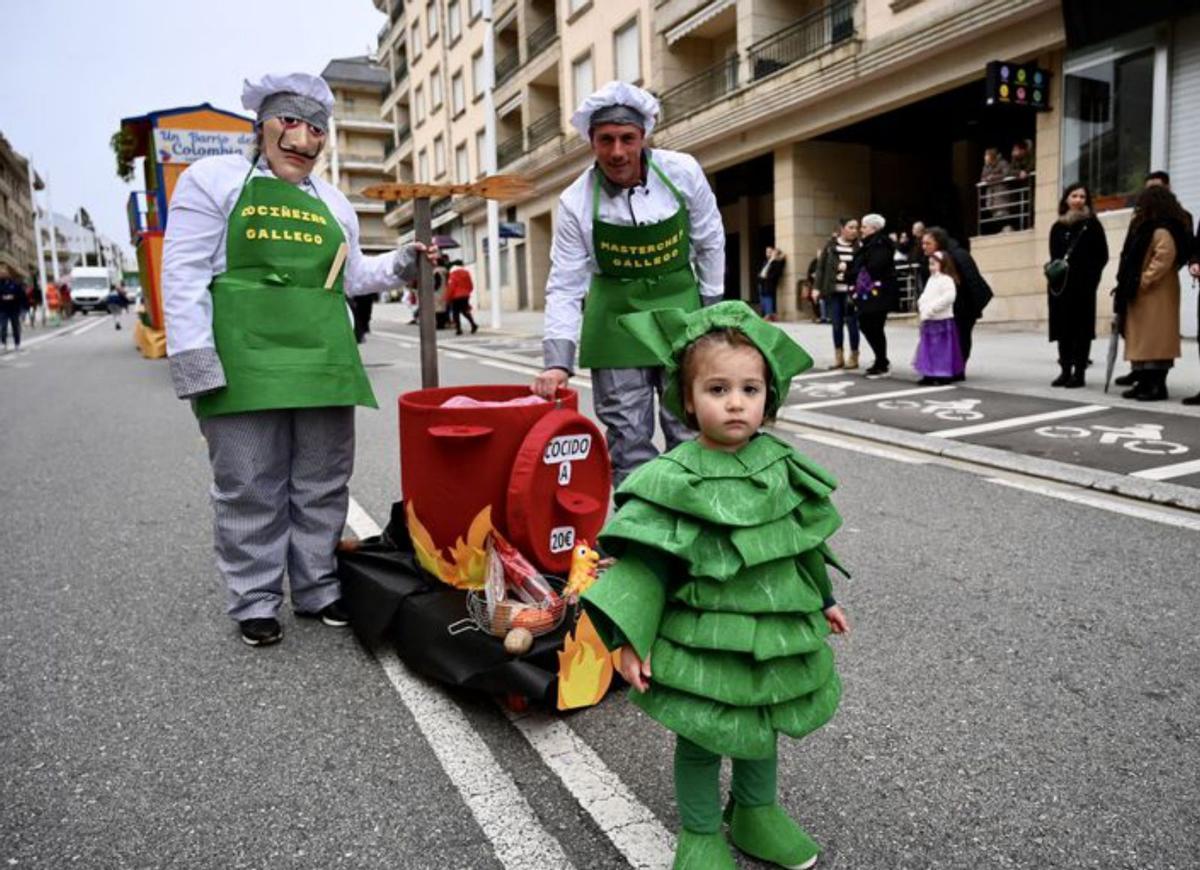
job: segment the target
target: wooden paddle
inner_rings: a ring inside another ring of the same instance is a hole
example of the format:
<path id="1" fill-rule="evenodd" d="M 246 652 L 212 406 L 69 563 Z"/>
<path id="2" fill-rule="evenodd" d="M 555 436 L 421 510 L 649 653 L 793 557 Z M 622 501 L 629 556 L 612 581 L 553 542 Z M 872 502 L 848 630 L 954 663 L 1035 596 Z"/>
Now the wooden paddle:
<path id="1" fill-rule="evenodd" d="M 450 184 L 398 183 L 383 183 L 369 186 L 361 194 L 369 198 L 387 201 L 412 200 L 424 197 L 435 198 L 450 195 L 475 195 L 486 199 L 511 200 L 530 193 L 534 184 L 527 178 L 517 175 L 497 175 L 486 177 L 475 182 Z"/>
<path id="2" fill-rule="evenodd" d="M 348 245 L 343 241 L 339 246 L 327 275 L 324 285 L 324 289 L 332 289 L 348 255 Z"/>

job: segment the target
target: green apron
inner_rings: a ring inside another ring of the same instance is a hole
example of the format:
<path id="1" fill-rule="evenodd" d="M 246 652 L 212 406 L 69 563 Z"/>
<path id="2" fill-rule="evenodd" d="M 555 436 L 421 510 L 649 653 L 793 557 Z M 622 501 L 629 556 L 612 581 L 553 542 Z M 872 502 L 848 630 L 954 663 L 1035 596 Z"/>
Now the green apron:
<path id="1" fill-rule="evenodd" d="M 323 287 L 344 235 L 336 219 L 322 200 L 279 178 L 248 175 L 227 226 L 227 268 L 211 282 L 214 344 L 225 374 L 227 386 L 193 402 L 198 417 L 274 409 L 364 405 L 378 407 L 360 358 L 343 295 L 343 282 L 340 274 L 331 290 Z"/>
<path id="2" fill-rule="evenodd" d="M 593 277 L 587 296 L 581 333 L 580 366 L 587 368 L 634 368 L 658 366 L 662 363 L 620 328 L 616 320 L 619 315 L 639 311 L 674 308 L 690 312 L 698 309 L 701 304 L 698 284 L 690 264 L 690 242 L 687 206 L 683 196 L 653 161 L 648 159 L 649 166 L 673 192 L 681 206 L 673 216 L 657 223 L 637 226 L 609 224 L 599 220 L 600 170 L 594 170 L 593 203 L 593 245 L 600 273 Z"/>

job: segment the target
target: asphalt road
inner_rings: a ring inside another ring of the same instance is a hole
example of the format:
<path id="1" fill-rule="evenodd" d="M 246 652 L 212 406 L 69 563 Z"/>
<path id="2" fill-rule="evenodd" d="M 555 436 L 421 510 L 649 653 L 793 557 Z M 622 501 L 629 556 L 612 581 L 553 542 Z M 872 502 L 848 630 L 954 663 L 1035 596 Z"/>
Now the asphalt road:
<path id="1" fill-rule="evenodd" d="M 166 363 L 141 360 L 129 338 L 106 321 L 0 360 L 0 543 L 5 573 L 0 651 L 0 867 L 493 868 L 503 864 L 375 657 L 346 633 L 285 617 L 285 642 L 259 651 L 238 642 L 212 562 L 207 455 L 189 409 L 172 396 Z M 781 741 L 781 800 L 827 848 L 819 866 L 830 868 L 1192 868 L 1200 836 L 1200 660 L 1197 531 L 1037 495 L 934 462 L 904 461 L 800 439 L 797 444 L 841 478 L 836 500 L 846 523 L 832 544 L 856 576 L 836 589 L 853 622 L 853 634 L 834 643 L 847 694 L 835 721 L 804 742 Z M 575 867 L 622 867 L 627 862 L 573 793 L 489 699 L 451 698 Z M 668 830 L 677 826 L 670 776 L 671 737 L 617 696 L 565 722 Z M 377 334 L 363 348 L 382 410 L 360 411 L 354 497 L 381 524 L 399 493 L 395 396 L 420 382 L 416 350 Z M 443 354 L 442 383 L 525 382 L 527 374 Z"/>

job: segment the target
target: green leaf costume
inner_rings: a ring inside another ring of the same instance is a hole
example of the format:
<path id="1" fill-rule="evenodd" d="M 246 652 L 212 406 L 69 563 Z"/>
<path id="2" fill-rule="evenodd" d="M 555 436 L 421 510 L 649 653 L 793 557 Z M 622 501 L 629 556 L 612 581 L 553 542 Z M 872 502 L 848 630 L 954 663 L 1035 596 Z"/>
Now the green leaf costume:
<path id="1" fill-rule="evenodd" d="M 653 675 L 647 693 L 631 692 L 632 701 L 671 731 L 714 753 L 742 759 L 773 759 L 777 732 L 800 738 L 828 721 L 836 710 L 841 688 L 826 637 L 830 631 L 822 611 L 834 603 L 828 565 L 842 570 L 825 542 L 842 523 L 829 498 L 837 483 L 830 474 L 774 435 L 761 432 L 735 453 L 720 452 L 690 441 L 640 467 L 614 495 L 618 510 L 599 536 L 605 552 L 619 559 L 583 597 L 584 606 L 610 650 L 628 641 L 643 660 L 649 653 Z M 763 353 L 771 368 L 770 413 L 783 401 L 791 377 L 812 362 L 783 332 L 763 322 L 744 303 L 723 303 L 691 314 L 658 311 L 622 317 L 622 325 L 662 356 L 669 385 L 684 347 L 712 328 L 733 327 L 745 333 Z"/>

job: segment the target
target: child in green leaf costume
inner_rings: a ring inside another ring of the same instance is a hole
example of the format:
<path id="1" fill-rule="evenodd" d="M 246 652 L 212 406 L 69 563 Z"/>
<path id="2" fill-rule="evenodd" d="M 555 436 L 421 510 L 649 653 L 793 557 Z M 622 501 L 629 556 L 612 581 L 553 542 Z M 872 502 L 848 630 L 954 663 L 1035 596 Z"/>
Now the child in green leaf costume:
<path id="1" fill-rule="evenodd" d="M 701 870 L 736 867 L 722 830 L 719 778 L 722 755 L 733 758 L 732 794 L 724 815 L 734 845 L 751 856 L 786 867 L 807 868 L 814 865 L 820 848 L 779 806 L 776 799 L 777 733 L 800 738 L 829 721 L 839 703 L 840 685 L 826 636 L 848 630 L 846 616 L 834 600 L 827 565 L 839 566 L 825 542 L 841 523 L 829 499 L 836 480 L 785 442 L 758 428 L 779 409 L 793 376 L 811 366 L 811 358 L 781 330 L 763 321 L 743 302 L 724 302 L 689 314 L 673 309 L 623 315 L 619 323 L 661 360 L 665 369 L 663 403 L 700 435 L 638 468 L 615 493 L 618 510 L 599 536 L 602 547 L 617 560 L 583 596 L 584 606 L 609 650 L 620 650 L 621 673 L 633 685 L 632 701 L 676 734 L 675 769 L 676 793 L 682 825 L 674 867 Z"/>

